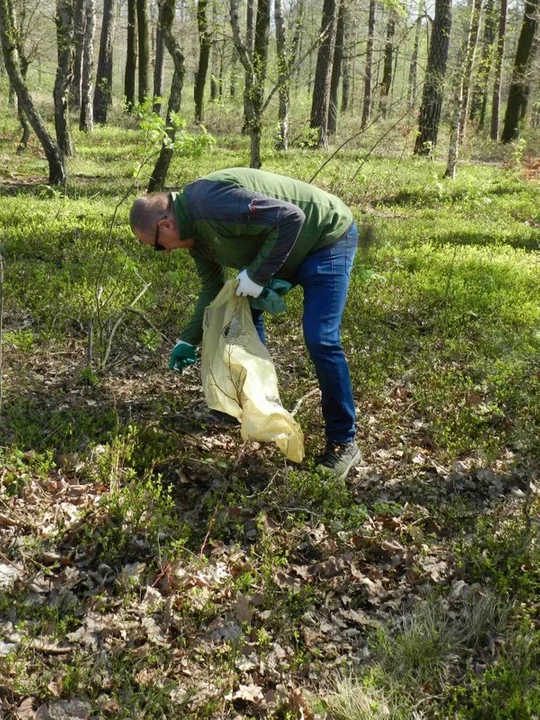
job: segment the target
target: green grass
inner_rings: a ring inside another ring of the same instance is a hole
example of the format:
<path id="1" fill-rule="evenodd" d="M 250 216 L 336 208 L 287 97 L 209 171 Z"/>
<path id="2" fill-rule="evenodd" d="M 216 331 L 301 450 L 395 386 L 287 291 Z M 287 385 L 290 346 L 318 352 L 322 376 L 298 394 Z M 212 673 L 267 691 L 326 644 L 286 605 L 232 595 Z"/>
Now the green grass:
<path id="1" fill-rule="evenodd" d="M 207 422 L 197 368 L 177 377 L 167 370 L 168 354 L 197 297 L 198 282 L 188 256 L 150 253 L 133 239 L 127 223 L 130 200 L 144 191 L 150 165 L 134 176 L 149 150 L 135 120 L 114 109 L 114 125 L 74 135 L 77 151 L 66 188 L 49 188 L 43 158 L 34 138 L 26 154 L 15 156 L 18 130 L 8 110 L 0 117 L 0 217 L 4 271 L 0 443 L 0 514 L 7 539 L 0 564 L 12 563 L 24 579 L 5 589 L 0 612 L 5 639 L 21 635 L 9 655 L 0 658 L 2 712 L 10 719 L 25 696 L 47 703 L 56 698 L 87 698 L 99 715 L 123 718 L 300 718 L 303 701 L 338 718 L 531 718 L 538 714 L 538 503 L 528 489 L 540 460 L 540 297 L 538 180 L 524 180 L 516 152 L 471 137 L 454 182 L 443 181 L 443 151 L 433 161 L 409 157 L 413 134 L 396 133 L 370 153 L 381 126 L 358 137 L 318 172 L 329 155 L 297 145 L 287 154 L 272 149 L 272 123 L 265 129 L 264 168 L 315 182 L 343 197 L 353 210 L 362 234 L 343 325 L 343 341 L 350 361 L 365 467 L 347 483 L 330 483 L 315 472 L 312 459 L 323 443 L 315 379 L 301 341 L 302 295 L 295 289 L 287 296 L 288 312 L 269 320 L 269 349 L 275 359 L 284 406 L 292 408 L 303 398 L 296 416 L 305 433 L 308 459 L 301 468 L 288 466 L 275 448 L 243 443 L 236 429 L 216 428 Z M 235 106 L 208 107 L 208 127 L 218 142 L 197 158 L 175 157 L 167 180 L 172 189 L 220 167 L 249 164 L 249 141 L 235 133 L 239 120 Z M 89 618 L 108 627 L 97 635 L 98 648 L 73 641 L 66 655 L 42 653 L 38 641 L 61 643 L 68 633 L 84 634 Z M 239 687 L 259 686 L 268 699 L 246 700 Z M 355 118 L 345 118 L 335 144 L 355 132 Z M 531 133 L 524 157 L 534 157 L 538 139 Z M 303 134 L 300 114 L 292 120 L 294 133 Z M 431 562 L 442 560 L 445 569 L 433 572 Z"/>

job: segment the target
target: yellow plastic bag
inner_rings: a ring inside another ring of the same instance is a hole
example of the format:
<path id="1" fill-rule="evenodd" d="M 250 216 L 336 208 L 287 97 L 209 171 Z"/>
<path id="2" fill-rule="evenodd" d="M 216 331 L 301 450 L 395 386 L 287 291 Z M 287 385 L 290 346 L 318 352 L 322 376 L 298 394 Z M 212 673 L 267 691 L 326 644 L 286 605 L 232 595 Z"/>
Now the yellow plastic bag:
<path id="1" fill-rule="evenodd" d="M 302 462 L 304 455 L 303 434 L 301 428 L 289 412 L 281 406 L 275 368 L 268 351 L 259 338 L 252 320 L 248 298 L 236 296 L 237 280 L 229 280 L 215 299 L 206 309 L 204 319 L 201 372 L 204 394 L 208 407 L 227 413 L 241 421 L 241 434 L 244 439 L 272 442 L 293 462 Z"/>

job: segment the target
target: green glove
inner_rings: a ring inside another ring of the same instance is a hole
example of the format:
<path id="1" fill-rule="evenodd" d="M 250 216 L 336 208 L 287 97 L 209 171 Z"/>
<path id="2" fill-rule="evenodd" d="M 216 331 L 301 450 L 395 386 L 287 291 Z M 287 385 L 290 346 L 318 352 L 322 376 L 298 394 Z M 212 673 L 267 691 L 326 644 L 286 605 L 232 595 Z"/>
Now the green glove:
<path id="1" fill-rule="evenodd" d="M 195 346 L 179 340 L 173 349 L 170 356 L 169 363 L 169 369 L 182 373 L 185 368 L 195 363 L 197 359 L 196 350 Z"/>
<path id="2" fill-rule="evenodd" d="M 291 283 L 283 279 L 272 279 L 264 288 L 260 295 L 257 298 L 249 297 L 251 308 L 258 309 L 267 312 L 272 315 L 276 315 L 285 311 L 287 307 L 283 297 L 292 287 Z"/>

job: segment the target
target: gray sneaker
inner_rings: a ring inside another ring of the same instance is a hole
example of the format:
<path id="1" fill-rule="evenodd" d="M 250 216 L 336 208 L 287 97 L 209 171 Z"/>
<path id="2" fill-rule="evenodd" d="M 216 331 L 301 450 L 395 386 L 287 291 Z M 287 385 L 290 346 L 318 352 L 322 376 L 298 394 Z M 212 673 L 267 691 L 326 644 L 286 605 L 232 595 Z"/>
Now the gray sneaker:
<path id="1" fill-rule="evenodd" d="M 328 443 L 324 454 L 316 459 L 316 465 L 324 472 L 332 475 L 339 479 L 344 479 L 352 468 L 359 464 L 362 459 L 362 454 L 355 440 L 345 444 L 336 444 Z"/>

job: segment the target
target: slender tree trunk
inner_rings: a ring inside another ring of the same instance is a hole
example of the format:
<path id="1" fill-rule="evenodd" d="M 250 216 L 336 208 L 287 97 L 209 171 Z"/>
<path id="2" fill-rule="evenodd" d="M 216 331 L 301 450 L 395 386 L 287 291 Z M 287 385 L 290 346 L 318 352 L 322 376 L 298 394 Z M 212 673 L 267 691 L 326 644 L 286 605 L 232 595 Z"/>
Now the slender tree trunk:
<path id="1" fill-rule="evenodd" d="M 455 79 L 455 89 L 454 112 L 452 124 L 448 158 L 445 177 L 455 178 L 460 144 L 463 142 L 467 115 L 470 83 L 478 37 L 482 0 L 474 0 L 467 38 L 464 46 L 461 50 Z"/>
<path id="2" fill-rule="evenodd" d="M 139 103 L 143 103 L 147 98 L 149 94 L 149 37 L 147 0 L 137 0 L 137 17 L 139 70 L 138 75 L 138 97 Z"/>
<path id="3" fill-rule="evenodd" d="M 137 62 L 137 46 L 136 42 L 137 26 L 136 0 L 127 0 L 127 33 L 126 62 L 124 80 L 124 92 L 127 112 L 131 113 L 135 105 L 136 72 Z"/>
<path id="4" fill-rule="evenodd" d="M 86 0 L 86 12 L 85 33 L 83 47 L 81 90 L 81 108 L 79 124 L 79 129 L 84 132 L 91 132 L 93 129 L 93 114 L 92 110 L 93 96 L 93 89 L 92 80 L 93 76 L 94 56 L 93 51 L 95 28 L 95 0 Z"/>
<path id="5" fill-rule="evenodd" d="M 204 119 L 204 98 L 212 41 L 208 26 L 207 13 L 207 8 L 208 0 L 198 0 L 197 11 L 197 17 L 199 41 L 199 60 L 194 87 L 195 119 L 195 123 L 202 123 Z"/>
<path id="6" fill-rule="evenodd" d="M 155 42 L 154 68 L 153 81 L 153 93 L 154 101 L 153 110 L 156 114 L 161 115 L 162 103 L 160 99 L 163 95 L 164 71 L 164 55 L 165 47 L 162 29 L 161 12 L 161 2 L 158 11 L 158 19 L 156 27 Z"/>
<path id="7" fill-rule="evenodd" d="M 262 128 L 262 110 L 264 98 L 264 89 L 266 77 L 270 19 L 270 0 L 258 0 L 255 28 L 254 49 L 253 56 L 254 80 L 252 89 L 253 105 L 253 121 L 250 129 L 251 149 L 250 167 L 255 168 L 260 168 L 262 163 L 260 151 Z"/>
<path id="8" fill-rule="evenodd" d="M 50 134 L 33 101 L 21 72 L 15 38 L 17 33 L 11 22 L 12 14 L 12 7 L 9 0 L 0 0 L 0 34 L 6 70 L 17 96 L 18 100 L 41 144 L 49 165 L 49 183 L 55 185 L 65 184 L 67 180 L 67 174 L 64 155 Z"/>
<path id="9" fill-rule="evenodd" d="M 396 23 L 396 18 L 394 12 L 390 10 L 387 26 L 383 65 L 383 75 L 380 88 L 380 94 L 379 107 L 382 117 L 386 119 L 388 98 L 392 81 L 393 69 L 394 43 L 394 39 Z"/>
<path id="10" fill-rule="evenodd" d="M 465 138 L 467 119 L 469 115 L 469 110 L 471 91 L 471 83 L 473 76 L 475 59 L 480 27 L 480 20 L 482 8 L 482 0 L 473 0 L 473 4 L 465 56 L 465 60 L 462 75 L 462 107 L 460 110 L 458 131 L 459 135 L 458 140 L 459 144 L 463 144 Z"/>
<path id="11" fill-rule="evenodd" d="M 73 17 L 74 31 L 74 53 L 73 76 L 70 91 L 70 104 L 72 108 L 80 109 L 81 99 L 82 69 L 86 16 L 86 0 L 74 0 L 74 13 Z"/>
<path id="12" fill-rule="evenodd" d="M 69 94 L 73 76 L 74 45 L 73 5 L 72 0 L 57 0 L 56 7 L 56 26 L 58 62 L 53 94 L 54 100 L 56 137 L 58 144 L 65 156 L 70 156 L 74 153 L 70 127 L 69 110 Z"/>
<path id="13" fill-rule="evenodd" d="M 435 11 L 432 34 L 429 47 L 429 53 L 419 118 L 419 129 L 415 144 L 414 153 L 428 156 L 437 143 L 438 134 L 442 105 L 444 85 L 446 74 L 450 33 L 451 29 L 451 0 L 436 0 Z"/>
<path id="14" fill-rule="evenodd" d="M 505 41 L 507 18 L 507 0 L 501 0 L 499 20 L 497 44 L 494 61 L 494 73 L 490 135 L 491 139 L 497 141 L 499 137 L 500 100 L 502 83 L 502 68 L 503 62 Z"/>
<path id="15" fill-rule="evenodd" d="M 238 58 L 238 54 L 235 47 L 233 47 L 232 52 L 231 66 L 230 77 L 230 87 L 229 96 L 232 98 L 236 97 L 237 85 Z"/>
<path id="16" fill-rule="evenodd" d="M 530 78 L 529 74 L 533 55 L 533 45 L 538 19 L 538 14 L 540 6 L 540 0 L 526 0 L 524 15 L 517 47 L 509 93 L 501 141 L 507 143 L 519 137 L 519 122 L 525 117 L 530 86 Z"/>
<path id="17" fill-rule="evenodd" d="M 478 119 L 478 130 L 482 130 L 485 122 L 485 113 L 487 102 L 487 93 L 488 79 L 491 69 L 493 58 L 493 49 L 495 38 L 495 29 L 494 0 L 487 0 L 485 10 L 484 30 L 482 44 L 482 50 L 476 75 L 475 85 L 472 93 L 469 116 L 472 121 Z"/>
<path id="18" fill-rule="evenodd" d="M 328 129 L 328 134 L 334 134 L 337 129 L 338 107 L 338 92 L 341 75 L 343 58 L 344 18 L 344 7 L 347 0 L 341 0 L 339 6 L 334 53 L 333 59 L 331 79 L 329 104 Z"/>
<path id="19" fill-rule="evenodd" d="M 148 192 L 155 192 L 163 189 L 173 153 L 173 148 L 170 144 L 174 142 L 176 132 L 172 122 L 172 115 L 180 111 L 181 103 L 181 96 L 185 71 L 185 58 L 178 42 L 174 36 L 172 30 L 175 12 L 176 0 L 163 0 L 161 12 L 161 24 L 165 45 L 173 60 L 174 70 L 167 112 L 167 134 L 170 142 L 164 142 L 148 185 Z"/>
<path id="20" fill-rule="evenodd" d="M 278 113 L 280 138 L 276 147 L 280 150 L 288 150 L 289 111 L 290 103 L 290 87 L 292 70 L 295 63 L 298 51 L 301 29 L 303 6 L 302 0 L 296 6 L 297 15 L 293 37 L 289 48 L 287 42 L 287 36 L 283 14 L 282 0 L 274 0 L 274 5 L 276 32 L 277 60 L 278 64 L 279 109 Z"/>
<path id="21" fill-rule="evenodd" d="M 260 148 L 262 128 L 262 118 L 267 61 L 269 28 L 270 22 L 270 5 L 269 0 L 258 0 L 252 59 L 247 46 L 241 38 L 239 17 L 238 0 L 230 0 L 230 16 L 235 46 L 246 73 L 246 83 L 249 78 L 250 94 L 244 96 L 245 106 L 249 120 L 248 128 L 251 141 L 251 153 L 250 166 L 256 168 L 261 166 Z"/>
<path id="22" fill-rule="evenodd" d="M 355 49 L 351 51 L 354 24 L 349 2 L 342 0 L 343 12 L 343 43 L 344 47 L 343 51 L 342 70 L 343 68 L 342 79 L 341 106 L 341 113 L 348 111 L 350 102 L 353 68 L 353 61 Z"/>
<path id="23" fill-rule="evenodd" d="M 24 19 L 24 14 L 19 18 L 16 14 L 12 4 L 10 8 L 11 16 L 11 25 L 14 29 L 14 35 L 13 39 L 16 45 L 18 56 L 20 70 L 22 78 L 26 83 L 26 79 L 29 62 L 24 50 L 22 39 L 22 31 Z M 17 99 L 17 113 L 21 127 L 22 133 L 17 149 L 17 154 L 21 154 L 26 150 L 31 134 L 31 126 L 21 105 Z M 16 94 L 13 88 L 11 81 L 9 81 L 9 94 L 16 98 Z M 0 56 L 3 56 L 3 52 L 0 52 Z M 15 104 L 10 101 L 10 105 Z"/>
<path id="24" fill-rule="evenodd" d="M 333 60 L 336 38 L 338 9 L 336 0 L 324 0 L 323 5 L 320 35 L 322 39 L 318 50 L 310 120 L 310 127 L 318 129 L 318 148 L 325 148 L 327 144 L 328 121 L 330 100 L 330 92 Z"/>
<path id="25" fill-rule="evenodd" d="M 373 65 L 374 43 L 376 8 L 376 0 L 370 0 L 369 8 L 368 29 L 368 36 L 366 52 L 366 59 L 364 83 L 364 92 L 361 123 L 361 129 L 364 129 L 370 120 L 373 100 Z"/>
<path id="26" fill-rule="evenodd" d="M 115 21 L 116 0 L 104 0 L 103 7 L 103 14 L 96 81 L 96 86 L 94 96 L 94 121 L 103 124 L 107 123 L 107 116 L 108 108 L 112 101 L 112 76 Z"/>
<path id="27" fill-rule="evenodd" d="M 418 58 L 419 54 L 420 34 L 422 20 L 426 17 L 425 12 L 422 10 L 415 22 L 415 28 L 413 50 L 409 70 L 408 86 L 407 97 L 409 110 L 412 110 L 416 106 L 417 86 Z"/>
<path id="28" fill-rule="evenodd" d="M 252 87 L 254 79 L 253 74 L 253 55 L 255 28 L 255 0 L 247 0 L 246 27 L 246 47 L 250 62 L 251 70 L 245 71 L 244 90 L 244 123 L 242 129 L 242 134 L 248 134 L 253 121 Z"/>

